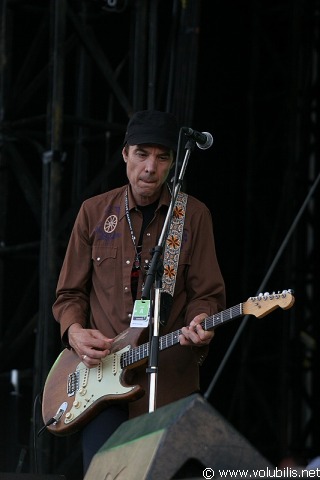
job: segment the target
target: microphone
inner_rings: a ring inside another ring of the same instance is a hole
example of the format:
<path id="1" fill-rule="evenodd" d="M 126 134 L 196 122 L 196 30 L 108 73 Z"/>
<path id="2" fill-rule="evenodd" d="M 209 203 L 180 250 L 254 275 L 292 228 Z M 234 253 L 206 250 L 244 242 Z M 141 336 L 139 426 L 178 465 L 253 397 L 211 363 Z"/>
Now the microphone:
<path id="1" fill-rule="evenodd" d="M 189 137 L 193 138 L 196 142 L 197 146 L 201 149 L 205 150 L 211 147 L 213 143 L 213 137 L 210 133 L 206 132 L 199 132 L 188 127 L 182 127 L 182 131 Z"/>

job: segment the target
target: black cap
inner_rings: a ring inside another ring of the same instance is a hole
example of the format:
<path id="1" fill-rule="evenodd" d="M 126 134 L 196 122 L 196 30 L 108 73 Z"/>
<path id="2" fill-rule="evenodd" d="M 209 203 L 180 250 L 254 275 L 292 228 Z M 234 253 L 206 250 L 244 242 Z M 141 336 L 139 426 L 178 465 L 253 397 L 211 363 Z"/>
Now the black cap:
<path id="1" fill-rule="evenodd" d="M 134 113 L 129 121 L 126 132 L 124 142 L 130 145 L 149 144 L 155 144 L 162 145 L 176 151 L 177 147 L 179 130 L 175 117 L 170 113 L 153 110 L 145 110 Z"/>

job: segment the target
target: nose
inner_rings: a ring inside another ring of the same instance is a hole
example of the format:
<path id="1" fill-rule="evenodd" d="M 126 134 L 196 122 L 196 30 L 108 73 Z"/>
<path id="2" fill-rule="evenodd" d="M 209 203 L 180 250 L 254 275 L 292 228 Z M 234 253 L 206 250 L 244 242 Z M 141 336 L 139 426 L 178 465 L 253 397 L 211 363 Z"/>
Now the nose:
<path id="1" fill-rule="evenodd" d="M 150 155 L 146 161 L 145 166 L 145 171 L 149 173 L 154 173 L 156 170 L 156 166 L 157 162 L 156 157 Z"/>

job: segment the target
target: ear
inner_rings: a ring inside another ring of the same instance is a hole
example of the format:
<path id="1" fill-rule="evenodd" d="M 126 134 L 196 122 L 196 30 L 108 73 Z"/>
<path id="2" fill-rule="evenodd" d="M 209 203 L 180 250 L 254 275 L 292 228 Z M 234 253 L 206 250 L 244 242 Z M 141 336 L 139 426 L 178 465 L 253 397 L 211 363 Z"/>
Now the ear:
<path id="1" fill-rule="evenodd" d="M 126 164 L 127 162 L 127 153 L 125 147 L 123 147 L 122 152 L 123 159 Z"/>

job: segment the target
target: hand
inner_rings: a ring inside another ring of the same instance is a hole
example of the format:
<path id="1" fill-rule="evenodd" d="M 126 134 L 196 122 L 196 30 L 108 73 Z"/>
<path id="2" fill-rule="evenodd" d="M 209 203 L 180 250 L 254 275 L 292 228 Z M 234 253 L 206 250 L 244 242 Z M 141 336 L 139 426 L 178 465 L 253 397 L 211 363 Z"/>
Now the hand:
<path id="1" fill-rule="evenodd" d="M 208 317 L 208 315 L 203 313 L 198 315 L 190 322 L 189 326 L 183 327 L 181 328 L 182 333 L 179 337 L 179 341 L 181 345 L 186 346 L 201 346 L 208 345 L 211 341 L 214 335 L 214 330 L 206 331 L 202 328 L 201 323 L 204 319 Z"/>
<path id="2" fill-rule="evenodd" d="M 68 340 L 71 347 L 77 354 L 83 363 L 90 368 L 98 365 L 102 358 L 103 358 L 110 354 L 112 346 L 113 339 L 105 337 L 102 333 L 97 330 L 83 328 L 80 324 L 76 323 L 70 326 L 68 330 Z"/>

